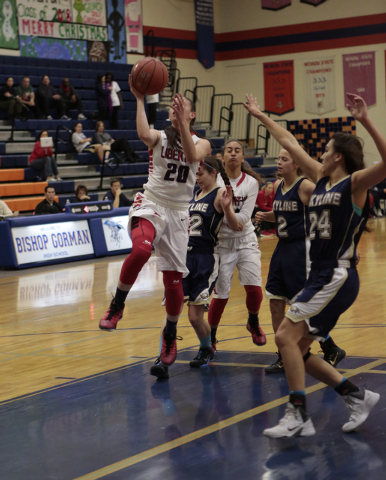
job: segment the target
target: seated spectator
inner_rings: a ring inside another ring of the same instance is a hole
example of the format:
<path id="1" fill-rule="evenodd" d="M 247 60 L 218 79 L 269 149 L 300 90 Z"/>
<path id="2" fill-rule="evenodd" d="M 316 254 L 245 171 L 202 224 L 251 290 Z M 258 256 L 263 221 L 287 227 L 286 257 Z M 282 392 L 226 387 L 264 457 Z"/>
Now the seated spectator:
<path id="1" fill-rule="evenodd" d="M 7 205 L 4 201 L 0 200 L 0 220 L 1 220 L 7 217 L 15 216 L 15 217 L 19 215 L 19 211 L 12 212 L 12 211 Z"/>
<path id="2" fill-rule="evenodd" d="M 119 110 L 124 108 L 122 97 L 120 92 L 121 90 L 118 84 L 114 79 L 113 73 L 108 72 L 106 75 L 106 83 L 105 87 L 109 90 L 110 94 L 108 98 L 109 115 L 112 122 L 112 129 L 119 129 L 119 125 L 118 116 Z"/>
<path id="3" fill-rule="evenodd" d="M 99 75 L 97 78 L 95 87 L 97 104 L 98 110 L 98 120 L 101 121 L 108 120 L 109 116 L 109 102 L 110 90 L 106 88 L 106 84 L 105 82 L 106 78 L 105 75 Z"/>
<path id="4" fill-rule="evenodd" d="M 21 114 L 22 106 L 16 93 L 14 86 L 14 82 L 12 77 L 8 77 L 5 84 L 0 92 L 0 109 L 7 110 L 9 116 L 12 118 L 15 116 L 19 118 Z"/>
<path id="5" fill-rule="evenodd" d="M 95 133 L 92 140 L 94 144 L 99 144 L 111 147 L 110 148 L 112 152 L 124 152 L 125 156 L 125 161 L 130 163 L 134 163 L 141 160 L 141 159 L 132 149 L 127 139 L 123 137 L 114 140 L 109 133 L 105 132 L 104 127 L 104 123 L 101 121 L 97 121 L 96 126 Z"/>
<path id="6" fill-rule="evenodd" d="M 35 170 L 38 176 L 41 177 L 47 181 L 60 181 L 61 179 L 59 176 L 58 170 L 53 151 L 51 147 L 47 147 L 43 148 L 41 145 L 41 138 L 45 138 L 49 136 L 47 131 L 42 131 L 40 134 L 32 152 L 29 158 L 29 167 Z"/>
<path id="7" fill-rule="evenodd" d="M 108 200 L 113 201 L 113 207 L 115 208 L 122 207 L 131 206 L 132 202 L 122 193 L 121 188 L 121 183 L 119 179 L 112 179 L 110 183 L 111 190 L 106 193 L 103 200 Z"/>
<path id="8" fill-rule="evenodd" d="M 55 196 L 55 190 L 53 186 L 49 185 L 45 187 L 45 199 L 37 205 L 33 215 L 38 215 L 55 214 L 64 212 L 64 209 L 54 200 Z"/>
<path id="9" fill-rule="evenodd" d="M 257 196 L 256 203 L 256 208 L 254 209 L 253 218 L 257 211 L 267 212 L 272 211 L 273 207 L 273 201 L 274 197 L 273 190 L 273 182 L 267 182 L 260 191 Z M 275 224 L 273 222 L 269 222 L 263 221 L 261 228 L 261 236 L 270 236 L 276 234 Z"/>
<path id="10" fill-rule="evenodd" d="M 69 110 L 74 109 L 78 109 L 78 119 L 85 120 L 86 118 L 83 114 L 83 109 L 82 102 L 80 98 L 76 92 L 74 87 L 70 83 L 68 78 L 63 78 L 62 83 L 58 88 L 58 92 L 62 99 L 64 103 L 65 110 L 65 114 L 67 114 Z"/>
<path id="11" fill-rule="evenodd" d="M 372 196 L 373 194 L 374 200 L 373 211 L 377 217 L 381 217 L 383 216 L 385 212 L 381 210 L 380 200 L 382 199 L 386 201 L 386 179 L 383 179 L 381 182 L 374 186 L 371 190 Z"/>
<path id="12" fill-rule="evenodd" d="M 52 116 L 50 114 L 50 109 L 56 106 L 58 114 L 58 118 L 65 120 L 70 120 L 65 114 L 65 106 L 64 102 L 62 98 L 59 94 L 55 93 L 54 87 L 50 83 L 50 77 L 46 75 L 42 77 L 42 81 L 40 85 L 37 90 L 37 101 L 39 108 L 43 114 L 43 119 L 52 119 Z"/>
<path id="13" fill-rule="evenodd" d="M 90 198 L 88 195 L 88 190 L 86 186 L 82 185 L 78 185 L 75 192 L 75 198 L 71 200 L 71 203 L 77 203 L 86 202 L 90 200 Z"/>
<path id="14" fill-rule="evenodd" d="M 97 153 L 99 158 L 102 163 L 103 161 L 104 153 L 106 150 L 110 151 L 110 146 L 104 145 L 91 145 L 91 137 L 86 137 L 82 130 L 83 126 L 80 122 L 75 125 L 71 139 L 75 149 L 78 153 L 82 153 L 84 151 L 89 151 L 93 153 Z"/>
<path id="15" fill-rule="evenodd" d="M 36 119 L 40 119 L 40 110 L 38 104 L 34 101 L 36 100 L 34 91 L 30 84 L 30 78 L 25 76 L 22 80 L 22 84 L 15 88 L 15 92 L 21 104 L 28 110 L 32 110 Z"/>

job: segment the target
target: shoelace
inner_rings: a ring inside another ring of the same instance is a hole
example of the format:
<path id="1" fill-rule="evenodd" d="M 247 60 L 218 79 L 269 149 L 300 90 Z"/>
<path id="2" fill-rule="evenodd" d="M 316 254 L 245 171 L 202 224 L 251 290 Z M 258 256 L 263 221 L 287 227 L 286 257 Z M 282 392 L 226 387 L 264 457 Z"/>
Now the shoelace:
<path id="1" fill-rule="evenodd" d="M 279 422 L 279 424 L 283 424 L 287 422 L 286 421 L 290 419 L 295 420 L 296 420 L 295 411 L 296 410 L 293 410 L 288 407 L 287 408 L 284 416 Z"/>
<path id="2" fill-rule="evenodd" d="M 175 339 L 176 340 L 182 340 L 184 339 L 180 336 L 174 336 L 165 335 L 164 338 L 166 345 L 166 353 L 170 353 L 170 350 Z"/>

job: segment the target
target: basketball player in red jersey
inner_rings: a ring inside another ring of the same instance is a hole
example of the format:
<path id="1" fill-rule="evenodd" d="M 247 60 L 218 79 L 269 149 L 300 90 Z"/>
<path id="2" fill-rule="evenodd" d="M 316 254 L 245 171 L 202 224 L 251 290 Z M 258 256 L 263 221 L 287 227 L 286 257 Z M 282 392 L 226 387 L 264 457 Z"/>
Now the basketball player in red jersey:
<path id="1" fill-rule="evenodd" d="M 159 131 L 149 128 L 144 105 L 144 96 L 134 87 L 130 74 L 129 79 L 130 88 L 137 101 L 137 129 L 139 137 L 149 148 L 149 174 L 148 181 L 144 186 L 144 194 L 138 193 L 130 210 L 128 227 L 133 244 L 131 253 L 123 263 L 115 296 L 99 325 L 101 329 L 111 331 L 115 329 L 118 321 L 122 318 L 125 300 L 139 273 L 150 257 L 153 244 L 158 258 L 158 269 L 162 271 L 166 298 L 166 324 L 162 334 L 160 359 L 164 365 L 169 366 L 175 361 L 177 355 L 176 342 L 176 326 L 183 304 L 182 278 L 188 274 L 186 266 L 189 220 L 188 208 L 196 181 L 196 176 L 200 163 L 211 150 L 209 141 L 196 135 L 192 127 L 196 116 L 194 104 L 180 94 L 175 95 L 169 113 L 169 118 L 172 124 L 163 131 Z"/>

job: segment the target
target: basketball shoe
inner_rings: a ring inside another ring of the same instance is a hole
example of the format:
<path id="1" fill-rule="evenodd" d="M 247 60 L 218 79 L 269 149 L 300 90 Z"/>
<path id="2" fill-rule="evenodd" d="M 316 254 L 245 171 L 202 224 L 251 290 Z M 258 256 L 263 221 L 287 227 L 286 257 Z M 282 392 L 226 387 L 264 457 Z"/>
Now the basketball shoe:
<path id="1" fill-rule="evenodd" d="M 191 367 L 198 368 L 202 366 L 208 365 L 210 361 L 214 359 L 214 354 L 212 348 L 199 348 L 198 355 L 189 363 Z"/>
<path id="2" fill-rule="evenodd" d="M 350 413 L 349 421 L 343 425 L 342 430 L 346 433 L 350 432 L 354 430 L 362 424 L 367 418 L 372 410 L 379 400 L 380 396 L 379 394 L 370 391 L 363 388 L 362 387 L 359 391 L 342 396 Z"/>
<path id="3" fill-rule="evenodd" d="M 275 363 L 265 368 L 265 372 L 268 374 L 271 374 L 284 373 L 284 365 L 279 351 L 278 353 L 278 357 Z"/>
<path id="4" fill-rule="evenodd" d="M 266 344 L 266 337 L 262 329 L 258 323 L 256 327 L 254 327 L 248 322 L 246 326 L 247 329 L 251 334 L 253 341 L 254 344 L 258 346 L 262 346 Z"/>
<path id="5" fill-rule="evenodd" d="M 275 427 L 263 430 L 263 435 L 273 438 L 311 436 L 315 434 L 315 430 L 311 419 L 302 408 L 297 408 L 291 403 L 287 403 L 286 411 L 284 416 Z"/>
<path id="6" fill-rule="evenodd" d="M 155 361 L 153 366 L 152 366 L 150 370 L 150 374 L 158 378 L 165 379 L 169 378 L 168 369 L 168 367 L 164 365 L 161 361 L 160 357 L 159 356 Z"/>
<path id="7" fill-rule="evenodd" d="M 124 309 L 125 306 L 121 307 L 116 303 L 115 298 L 113 298 L 108 309 L 102 318 L 99 323 L 99 328 L 103 330 L 114 331 L 116 328 L 118 321 L 122 318 Z"/>
<path id="8" fill-rule="evenodd" d="M 319 352 L 324 354 L 324 360 L 329 363 L 334 367 L 337 367 L 338 363 L 344 359 L 346 355 L 346 352 L 342 349 L 335 345 L 336 346 L 330 347 L 324 346 L 324 345 L 321 341 L 320 345 L 322 349 L 322 352 Z"/>
<path id="9" fill-rule="evenodd" d="M 160 358 L 161 362 L 166 366 L 172 365 L 177 357 L 177 349 L 176 342 L 177 338 L 176 334 L 170 334 L 166 333 L 164 328 L 162 336 L 162 344 Z M 179 336 L 178 339 L 182 339 Z"/>

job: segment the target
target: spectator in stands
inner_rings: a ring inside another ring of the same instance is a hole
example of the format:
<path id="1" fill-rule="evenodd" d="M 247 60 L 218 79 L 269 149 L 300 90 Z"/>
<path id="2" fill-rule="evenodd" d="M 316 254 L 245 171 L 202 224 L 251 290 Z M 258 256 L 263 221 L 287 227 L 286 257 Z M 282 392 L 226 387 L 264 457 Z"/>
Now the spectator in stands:
<path id="1" fill-rule="evenodd" d="M 98 120 L 101 121 L 108 120 L 109 116 L 109 103 L 110 89 L 106 88 L 106 82 L 105 84 L 106 76 L 104 75 L 99 75 L 97 78 L 95 87 L 97 104 L 98 110 Z"/>
<path id="2" fill-rule="evenodd" d="M 99 158 L 102 163 L 103 161 L 104 153 L 106 150 L 110 151 L 110 146 L 102 145 L 92 145 L 91 143 L 92 137 L 87 137 L 82 131 L 82 127 L 83 129 L 82 123 L 78 122 L 75 126 L 73 130 L 72 137 L 72 142 L 75 148 L 78 153 L 82 153 L 84 151 L 89 151 L 93 153 L 97 153 Z"/>
<path id="3" fill-rule="evenodd" d="M 29 167 L 36 171 L 38 176 L 46 179 L 46 181 L 60 181 L 61 179 L 59 176 L 58 170 L 53 151 L 51 147 L 41 147 L 41 139 L 48 137 L 48 132 L 43 130 L 40 134 L 32 152 L 29 158 Z"/>
<path id="4" fill-rule="evenodd" d="M 90 198 L 88 195 L 88 190 L 86 186 L 84 185 L 78 185 L 75 192 L 75 199 L 74 197 L 71 201 L 71 203 L 77 203 L 86 202 L 90 200 Z"/>
<path id="5" fill-rule="evenodd" d="M 65 114 L 67 114 L 69 110 L 74 109 L 78 109 L 78 120 L 85 120 L 86 118 L 83 113 L 83 109 L 82 102 L 74 87 L 70 83 L 68 78 L 63 78 L 62 83 L 58 88 L 58 92 L 64 102 Z"/>
<path id="6" fill-rule="evenodd" d="M 55 106 L 57 110 L 59 118 L 63 120 L 71 120 L 65 114 L 65 104 L 60 94 L 55 93 L 55 89 L 50 83 L 50 79 L 48 75 L 43 75 L 41 83 L 37 90 L 37 102 L 41 111 L 43 112 L 43 118 L 51 120 L 50 109 Z"/>
<path id="7" fill-rule="evenodd" d="M 256 203 L 256 207 L 254 211 L 254 215 L 257 211 L 261 211 L 265 212 L 272 211 L 273 207 L 273 201 L 274 197 L 273 188 L 273 182 L 267 182 L 260 191 L 257 196 Z M 261 236 L 270 236 L 276 234 L 275 224 L 271 222 L 267 222 L 263 221 L 261 228 Z"/>
<path id="8" fill-rule="evenodd" d="M 15 116 L 19 118 L 21 114 L 22 106 L 16 93 L 14 86 L 14 82 L 12 77 L 8 77 L 0 93 L 0 109 L 6 110 L 11 118 Z"/>
<path id="9" fill-rule="evenodd" d="M 15 216 L 15 217 L 19 215 L 19 211 L 12 212 L 12 211 L 7 205 L 4 201 L 0 200 L 0 220 L 1 220 L 7 217 Z"/>
<path id="10" fill-rule="evenodd" d="M 105 132 L 104 125 L 103 121 L 98 121 L 96 125 L 95 133 L 92 140 L 94 144 L 99 144 L 111 147 L 110 148 L 112 152 L 124 152 L 125 156 L 125 160 L 130 163 L 134 163 L 140 161 L 141 159 L 132 149 L 127 139 L 123 137 L 114 140 L 109 133 Z"/>
<path id="11" fill-rule="evenodd" d="M 108 200 L 113 201 L 113 206 L 114 208 L 130 206 L 133 203 L 121 192 L 121 183 L 119 179 L 112 179 L 110 183 L 111 190 L 106 193 L 103 200 Z"/>
<path id="12" fill-rule="evenodd" d="M 45 199 L 36 206 L 34 213 L 34 215 L 40 215 L 63 213 L 66 210 L 60 206 L 55 200 L 55 190 L 53 186 L 49 185 L 45 187 Z"/>
<path id="13" fill-rule="evenodd" d="M 377 217 L 381 217 L 383 216 L 385 212 L 381 209 L 380 201 L 382 198 L 385 202 L 386 200 L 386 179 L 384 179 L 370 190 L 373 196 L 374 200 L 373 210 Z"/>
<path id="14" fill-rule="evenodd" d="M 30 84 L 30 78 L 26 76 L 22 80 L 22 84 L 15 88 L 16 97 L 17 96 L 21 104 L 28 110 L 32 110 L 36 119 L 40 119 L 40 110 L 38 104 L 34 101 L 36 100 L 34 91 Z"/>
<path id="15" fill-rule="evenodd" d="M 108 100 L 109 113 L 112 123 L 112 129 L 119 129 L 119 125 L 118 116 L 119 110 L 124 108 L 122 97 L 120 92 L 121 90 L 117 82 L 114 81 L 114 75 L 109 71 L 106 75 L 106 87 L 110 92 Z"/>

